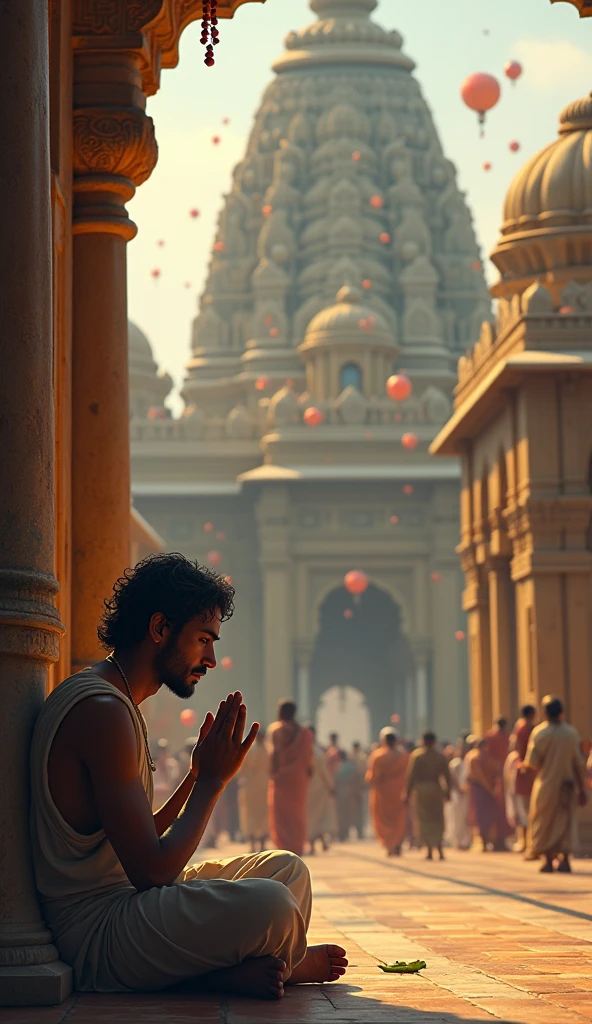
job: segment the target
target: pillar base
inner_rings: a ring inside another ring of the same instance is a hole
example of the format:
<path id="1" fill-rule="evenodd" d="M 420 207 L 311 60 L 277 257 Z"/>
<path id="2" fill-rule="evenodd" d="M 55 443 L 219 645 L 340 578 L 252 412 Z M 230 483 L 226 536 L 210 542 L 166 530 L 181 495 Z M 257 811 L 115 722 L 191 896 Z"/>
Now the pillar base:
<path id="1" fill-rule="evenodd" d="M 73 972 L 69 965 L 58 960 L 50 963 L 26 966 L 10 966 L 0 967 L 0 1006 L 36 1006 L 61 1004 L 73 991 Z"/>

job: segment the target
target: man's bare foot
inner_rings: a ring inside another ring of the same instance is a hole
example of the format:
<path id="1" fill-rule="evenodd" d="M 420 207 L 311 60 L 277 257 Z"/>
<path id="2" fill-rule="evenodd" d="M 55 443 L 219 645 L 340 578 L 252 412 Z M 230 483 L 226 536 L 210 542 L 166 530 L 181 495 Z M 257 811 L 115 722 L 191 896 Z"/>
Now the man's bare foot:
<path id="1" fill-rule="evenodd" d="M 237 966 L 216 970 L 198 979 L 199 987 L 202 991 L 219 992 L 226 992 L 240 995 L 266 999 L 281 999 L 284 994 L 282 975 L 286 968 L 286 963 L 282 960 L 272 956 L 265 956 L 256 958 L 247 959 Z"/>
<path id="2" fill-rule="evenodd" d="M 345 974 L 348 963 L 345 950 L 340 946 L 331 944 L 309 945 L 304 960 L 295 968 L 286 984 L 299 984 L 316 982 L 320 983 L 336 981 Z"/>

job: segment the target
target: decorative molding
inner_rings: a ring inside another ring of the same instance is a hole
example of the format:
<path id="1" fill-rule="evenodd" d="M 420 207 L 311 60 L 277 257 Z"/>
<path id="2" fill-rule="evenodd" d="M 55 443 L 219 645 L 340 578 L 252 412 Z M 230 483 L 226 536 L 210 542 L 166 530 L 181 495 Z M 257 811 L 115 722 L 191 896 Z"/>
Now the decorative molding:
<path id="1" fill-rule="evenodd" d="M 152 119 L 137 107 L 115 107 L 111 109 L 106 108 L 82 108 L 75 111 L 73 118 L 73 167 L 75 175 L 110 175 L 129 179 L 135 186 L 139 186 L 149 177 L 157 162 L 158 152 Z"/>
<path id="2" fill-rule="evenodd" d="M 588 17 L 592 17 L 592 0 L 550 0 L 551 3 L 564 2 L 570 3 L 575 6 L 579 13 L 581 18 Z"/>
<path id="3" fill-rule="evenodd" d="M 41 661 L 48 664 L 57 661 L 59 654 L 59 641 L 65 631 L 54 603 L 58 590 L 58 584 L 54 577 L 48 574 L 33 571 L 0 569 L 0 653 L 13 655 Z"/>

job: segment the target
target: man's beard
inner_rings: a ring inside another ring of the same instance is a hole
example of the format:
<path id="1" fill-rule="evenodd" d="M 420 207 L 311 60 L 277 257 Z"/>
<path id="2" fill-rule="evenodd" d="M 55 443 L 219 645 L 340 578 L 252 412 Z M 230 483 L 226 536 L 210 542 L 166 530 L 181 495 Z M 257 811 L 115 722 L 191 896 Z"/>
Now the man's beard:
<path id="1" fill-rule="evenodd" d="M 186 700 L 193 696 L 196 680 L 189 678 L 191 673 L 198 671 L 205 675 L 206 667 L 202 665 L 192 665 L 177 649 L 175 638 L 171 637 L 156 656 L 154 666 L 159 682 L 180 698 Z"/>

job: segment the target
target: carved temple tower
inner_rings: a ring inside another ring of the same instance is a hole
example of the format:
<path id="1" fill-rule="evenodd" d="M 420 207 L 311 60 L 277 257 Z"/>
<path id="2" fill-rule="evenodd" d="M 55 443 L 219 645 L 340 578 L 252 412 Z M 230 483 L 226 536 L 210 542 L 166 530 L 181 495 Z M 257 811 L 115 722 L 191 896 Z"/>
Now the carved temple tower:
<path id="1" fill-rule="evenodd" d="M 219 685 L 240 684 L 255 712 L 269 721 L 279 697 L 295 693 L 304 717 L 313 715 L 324 692 L 334 686 L 357 688 L 369 709 L 372 734 L 396 712 L 410 733 L 429 723 L 450 739 L 469 721 L 461 599 L 461 580 L 456 558 L 460 470 L 457 463 L 432 459 L 427 448 L 450 413 L 457 361 L 491 310 L 469 209 L 457 185 L 454 165 L 444 156 L 437 132 L 399 35 L 370 19 L 377 0 L 310 0 L 318 20 L 287 37 L 285 51 L 277 61 L 220 216 L 207 279 L 194 326 L 183 396 L 187 408 L 178 420 L 137 411 L 132 421 L 133 488 L 136 505 L 174 548 L 220 565 L 237 586 L 237 610 L 224 644 L 236 667 Z M 398 404 L 386 397 L 385 380 L 397 369 L 405 369 L 413 383 L 413 396 Z M 367 573 L 371 586 L 356 605 L 343 588 L 343 575 L 354 567 Z M 310 428 L 303 417 L 310 406 L 322 413 L 322 422 Z M 414 434 L 418 445 L 409 451 L 400 443 L 404 434 Z"/>

